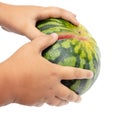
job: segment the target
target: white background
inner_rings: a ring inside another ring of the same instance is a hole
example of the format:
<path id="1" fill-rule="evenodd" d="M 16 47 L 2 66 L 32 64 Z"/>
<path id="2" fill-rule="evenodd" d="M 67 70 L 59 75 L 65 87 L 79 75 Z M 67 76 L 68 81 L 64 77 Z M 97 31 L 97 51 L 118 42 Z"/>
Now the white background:
<path id="1" fill-rule="evenodd" d="M 12 4 L 27 4 L 45 6 L 56 6 L 64 8 L 69 10 L 73 12 L 77 15 L 78 20 L 87 28 L 96 40 L 100 49 L 101 53 L 101 71 L 99 77 L 94 85 L 87 93 L 82 96 L 82 102 L 77 104 L 75 103 L 71 103 L 65 106 L 61 107 L 53 107 L 46 105 L 37 108 L 35 107 L 29 107 L 16 104 L 11 104 L 0 108 L 0 120 L 29 120 L 54 120 L 58 119 L 67 120 L 77 120 L 75 119 L 84 120 L 120 120 L 120 84 L 119 86 L 120 76 L 119 78 L 120 72 L 119 68 L 120 66 L 120 44 L 119 46 L 120 36 L 119 32 L 120 30 L 120 5 L 119 0 L 63 0 L 2 0 L 0 1 Z M 6 59 L 18 49 L 18 48 L 30 40 L 22 36 L 13 33 L 9 33 L 5 31 L 0 28 L 0 63 Z M 17 20 L 16 23 L 17 25 Z"/>

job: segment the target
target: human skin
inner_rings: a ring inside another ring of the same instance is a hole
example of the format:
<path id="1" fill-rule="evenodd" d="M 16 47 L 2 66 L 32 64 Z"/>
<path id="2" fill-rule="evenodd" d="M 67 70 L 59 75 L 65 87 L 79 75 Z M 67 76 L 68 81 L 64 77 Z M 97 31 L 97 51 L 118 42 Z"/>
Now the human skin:
<path id="1" fill-rule="evenodd" d="M 79 25 L 79 23 L 76 18 L 76 15 L 72 13 L 69 11 L 65 10 L 61 8 L 55 7 L 50 7 L 32 6 L 24 6 L 10 5 L 1 3 L 0 6 L 0 15 L 1 15 L 0 19 L 0 23 L 3 28 L 9 31 L 15 32 L 16 33 L 27 36 L 28 38 L 32 40 L 38 36 L 39 36 L 44 33 L 42 33 L 35 27 L 36 21 L 46 19 L 51 17 L 54 18 L 62 18 L 67 20 L 76 25 Z"/>
<path id="2" fill-rule="evenodd" d="M 37 30 L 35 26 L 36 21 L 39 20 L 45 19 L 51 17 L 60 18 L 58 17 L 63 18 L 68 20 L 73 23 L 73 24 L 78 25 L 78 23 L 76 19 L 74 14 L 70 12 L 60 8 L 52 7 L 27 6 L 20 6 L 10 5 L 2 3 L 0 3 L 0 25 L 5 29 L 19 34 L 24 35 L 30 39 L 31 41 L 24 45 L 20 48 L 10 57 L 1 63 L 0 64 L 0 106 L 5 105 L 11 103 L 17 103 L 32 106 L 30 105 L 39 106 L 45 103 L 46 103 L 50 105 L 59 106 L 64 105 L 70 102 L 76 102 L 80 101 L 81 97 L 60 83 L 62 79 L 70 80 L 75 79 L 91 78 L 94 75 L 91 71 L 78 68 L 70 67 L 65 67 L 51 63 L 41 56 L 42 51 L 54 43 L 55 43 L 58 38 L 57 34 L 54 33 L 50 35 L 46 35 Z M 1 11 L 6 10 L 3 12 Z M 16 23 L 17 20 L 17 25 Z"/>

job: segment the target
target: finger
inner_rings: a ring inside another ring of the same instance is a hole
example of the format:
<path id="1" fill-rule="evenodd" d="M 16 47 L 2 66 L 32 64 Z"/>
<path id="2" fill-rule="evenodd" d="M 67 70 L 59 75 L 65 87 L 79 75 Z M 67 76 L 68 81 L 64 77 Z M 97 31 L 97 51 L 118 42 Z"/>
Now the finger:
<path id="1" fill-rule="evenodd" d="M 33 43 L 35 47 L 38 51 L 38 52 L 42 51 L 54 43 L 55 43 L 58 37 L 59 36 L 55 33 L 50 34 L 52 35 L 42 35 L 36 38 L 36 39 L 32 41 L 32 45 Z"/>
<path id="2" fill-rule="evenodd" d="M 45 102 L 48 104 L 54 106 L 60 106 L 64 105 L 68 103 L 68 101 L 59 99 L 60 98 L 54 97 L 52 97 L 48 99 L 49 100 Z"/>
<path id="3" fill-rule="evenodd" d="M 76 20 L 76 15 L 71 12 L 61 8 L 55 7 L 48 7 L 44 8 L 43 12 L 42 15 L 43 13 L 42 18 L 40 14 L 40 16 L 38 16 L 38 20 L 40 20 L 50 18 L 62 18 L 71 22 L 72 23 L 76 25 L 79 25 L 79 23 L 77 19 Z"/>
<path id="4" fill-rule="evenodd" d="M 43 105 L 45 103 L 37 103 L 32 106 L 34 106 L 39 107 Z"/>
<path id="5" fill-rule="evenodd" d="M 79 68 L 69 67 L 60 66 L 59 69 L 59 73 L 58 73 L 61 78 L 59 79 L 65 79 L 63 80 L 67 79 L 65 80 L 72 79 L 70 80 L 77 79 L 89 79 L 93 77 L 93 72 L 89 70 Z"/>
<path id="6" fill-rule="evenodd" d="M 57 89 L 58 89 L 56 95 L 57 93 L 57 97 L 63 100 L 73 102 L 80 102 L 81 99 L 79 95 L 78 95 L 74 92 L 65 86 L 64 85 L 60 84 Z"/>

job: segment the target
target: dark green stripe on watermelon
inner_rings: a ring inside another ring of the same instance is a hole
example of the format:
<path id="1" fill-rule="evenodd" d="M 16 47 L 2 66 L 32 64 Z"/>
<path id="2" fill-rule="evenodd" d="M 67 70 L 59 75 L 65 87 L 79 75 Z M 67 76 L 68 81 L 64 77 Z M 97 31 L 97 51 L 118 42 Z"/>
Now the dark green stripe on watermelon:
<path id="1" fill-rule="evenodd" d="M 75 26 L 69 22 L 62 19 L 56 19 L 50 18 L 52 19 L 48 19 L 41 21 L 37 22 L 36 27 L 41 31 L 46 34 L 49 34 L 55 32 L 59 35 L 59 38 L 57 42 L 43 51 L 42 55 L 48 60 L 53 63 L 65 66 L 69 66 L 86 69 L 91 70 L 93 71 L 94 75 L 95 76 L 91 79 L 75 80 L 61 80 L 62 85 L 63 84 L 80 95 L 86 92 L 93 84 L 97 78 L 99 73 L 100 67 L 100 54 L 99 49 L 96 42 L 87 30 L 82 25 L 78 26 Z"/>

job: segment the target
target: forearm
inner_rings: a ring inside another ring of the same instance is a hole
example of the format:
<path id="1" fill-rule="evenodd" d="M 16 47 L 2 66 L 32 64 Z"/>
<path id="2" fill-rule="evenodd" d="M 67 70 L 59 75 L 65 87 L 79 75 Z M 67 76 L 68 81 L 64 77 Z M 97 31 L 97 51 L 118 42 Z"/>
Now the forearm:
<path id="1" fill-rule="evenodd" d="M 13 93 L 14 89 L 12 84 L 12 80 L 9 79 L 8 70 L 5 68 L 10 67 L 3 64 L 5 63 L 0 63 L 0 106 L 2 106 L 10 103 L 14 100 L 13 95 Z"/>
<path id="2" fill-rule="evenodd" d="M 9 13 L 8 15 L 9 11 L 9 6 L 11 5 L 0 2 L 0 26 L 4 26 L 5 23 L 6 25 L 7 20 L 11 19 Z"/>
<path id="3" fill-rule="evenodd" d="M 4 5 L 5 7 L 5 4 L 0 2 L 0 26 L 3 24 L 4 14 L 5 16 L 4 11 L 6 14 L 5 10 Z"/>

